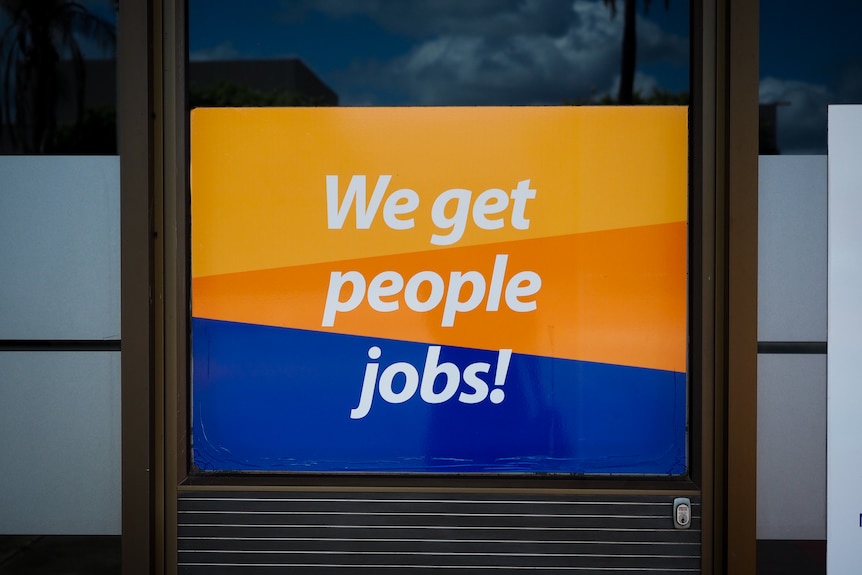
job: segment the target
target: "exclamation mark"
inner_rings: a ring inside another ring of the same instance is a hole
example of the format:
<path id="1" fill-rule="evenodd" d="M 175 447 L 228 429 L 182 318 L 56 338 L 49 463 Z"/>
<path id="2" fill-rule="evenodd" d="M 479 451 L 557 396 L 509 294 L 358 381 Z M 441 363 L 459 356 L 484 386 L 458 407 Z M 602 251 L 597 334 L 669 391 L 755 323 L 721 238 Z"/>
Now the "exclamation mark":
<path id="1" fill-rule="evenodd" d="M 499 351 L 494 384 L 495 388 L 490 393 L 490 401 L 495 404 L 501 404 L 505 397 L 505 393 L 502 387 L 505 383 L 509 367 L 512 350 L 508 349 L 503 349 Z"/>

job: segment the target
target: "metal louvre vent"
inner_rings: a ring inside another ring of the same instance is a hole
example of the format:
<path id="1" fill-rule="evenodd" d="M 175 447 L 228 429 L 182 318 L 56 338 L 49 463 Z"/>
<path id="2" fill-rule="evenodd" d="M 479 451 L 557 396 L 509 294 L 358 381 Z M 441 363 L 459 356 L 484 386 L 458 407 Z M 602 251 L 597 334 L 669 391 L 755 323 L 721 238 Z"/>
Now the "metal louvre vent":
<path id="1" fill-rule="evenodd" d="M 691 529 L 674 529 L 672 518 L 673 496 L 570 496 L 523 494 L 360 492 L 244 492 L 200 491 L 179 493 L 178 556 L 179 574 L 299 572 L 303 573 L 471 573 L 501 573 L 533 570 L 550 573 L 594 573 L 627 575 L 700 572 L 700 501 L 694 499 Z"/>

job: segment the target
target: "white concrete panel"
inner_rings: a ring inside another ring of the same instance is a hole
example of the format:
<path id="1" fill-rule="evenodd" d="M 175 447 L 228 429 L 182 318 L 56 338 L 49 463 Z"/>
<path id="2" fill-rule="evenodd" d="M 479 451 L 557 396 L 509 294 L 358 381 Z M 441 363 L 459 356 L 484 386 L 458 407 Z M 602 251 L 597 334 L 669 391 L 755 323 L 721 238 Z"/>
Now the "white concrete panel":
<path id="1" fill-rule="evenodd" d="M 119 158 L 115 156 L 73 157 L 0 156 L 0 265 L 3 280 L 0 285 L 0 339 L 120 339 L 119 303 L 120 297 L 119 275 L 120 255 L 119 232 Z"/>
<path id="2" fill-rule="evenodd" d="M 0 534 L 120 534 L 121 486 L 120 399 L 120 352 L 0 352 Z"/>
<path id="3" fill-rule="evenodd" d="M 759 166 L 758 341 L 826 341 L 827 324 L 827 156 L 761 156 Z"/>
<path id="4" fill-rule="evenodd" d="M 856 575 L 862 572 L 862 438 L 862 379 L 859 374 L 862 357 L 862 160 L 862 106 L 829 106 L 828 140 L 829 152 L 829 245 L 828 268 L 829 293 L 828 334 L 828 428 L 827 461 L 828 518 L 827 531 L 827 570 L 830 575 Z"/>
<path id="5" fill-rule="evenodd" d="M 823 540 L 826 536 L 826 355 L 764 355 L 758 356 L 757 483 L 757 539 Z"/>

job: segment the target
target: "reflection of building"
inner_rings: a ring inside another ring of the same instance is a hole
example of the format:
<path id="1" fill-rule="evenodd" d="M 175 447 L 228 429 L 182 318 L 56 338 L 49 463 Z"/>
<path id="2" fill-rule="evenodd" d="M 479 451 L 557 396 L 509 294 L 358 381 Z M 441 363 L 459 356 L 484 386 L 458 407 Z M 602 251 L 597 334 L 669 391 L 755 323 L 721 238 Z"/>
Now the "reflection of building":
<path id="1" fill-rule="evenodd" d="M 265 92 L 279 92 L 306 98 L 317 105 L 338 106 L 338 95 L 319 79 L 301 60 L 294 58 L 277 60 L 252 60 L 206 61 L 190 62 L 189 67 L 189 90 L 207 89 L 222 84 L 228 84 L 242 86 Z"/>
<path id="2" fill-rule="evenodd" d="M 189 63 L 188 73 L 189 90 L 202 90 L 224 84 L 242 87 L 261 92 L 276 92 L 298 96 L 319 105 L 338 106 L 338 95 L 298 58 L 274 60 L 193 61 Z M 116 66 L 114 60 L 90 60 L 85 63 L 84 109 L 97 109 L 103 107 L 115 107 L 116 97 Z M 58 126 L 74 123 L 76 112 L 73 64 L 65 60 L 61 65 L 61 86 L 65 87 L 61 93 L 58 108 Z"/>
<path id="3" fill-rule="evenodd" d="M 271 60 L 192 61 L 188 66 L 189 88 L 192 92 L 227 86 L 255 94 L 285 96 L 279 101 L 289 101 L 291 105 L 338 106 L 338 95 L 298 58 Z M 116 129 L 114 118 L 117 98 L 116 60 L 87 60 L 84 65 L 83 110 L 92 112 L 84 120 L 87 125 L 83 131 L 89 140 L 84 142 L 71 131 L 64 132 L 57 151 L 61 153 L 115 153 L 115 142 L 92 142 L 93 138 L 112 140 Z M 69 128 L 75 124 L 78 112 L 74 66 L 71 61 L 62 61 L 59 66 L 60 92 L 57 107 L 57 129 Z M 0 150 L 10 150 L 8 135 L 4 129 L 0 141 Z M 262 105 L 254 102 L 228 100 L 225 105 Z"/>
<path id="4" fill-rule="evenodd" d="M 759 104 L 759 151 L 760 155 L 773 155 L 780 154 L 777 142 L 777 108 L 781 105 L 788 105 L 788 102 L 769 102 Z"/>

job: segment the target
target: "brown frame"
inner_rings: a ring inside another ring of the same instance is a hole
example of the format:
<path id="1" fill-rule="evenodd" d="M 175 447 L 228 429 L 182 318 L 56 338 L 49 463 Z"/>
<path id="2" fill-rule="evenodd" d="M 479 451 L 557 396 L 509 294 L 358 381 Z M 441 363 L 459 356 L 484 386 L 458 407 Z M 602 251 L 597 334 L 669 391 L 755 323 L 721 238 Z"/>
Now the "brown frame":
<path id="1" fill-rule="evenodd" d="M 126 574 L 154 572 L 153 544 L 159 536 L 155 533 L 164 518 L 153 503 L 153 429 L 152 386 L 155 374 L 153 351 L 157 337 L 150 291 L 153 287 L 152 200 L 154 194 L 153 73 L 151 45 L 152 39 L 152 16 L 148 0 L 131 0 L 122 3 L 118 20 L 118 139 L 121 167 L 121 353 L 121 413 L 122 453 L 121 476 L 122 498 L 122 572 Z"/>
<path id="2" fill-rule="evenodd" d="M 705 0 L 692 3 L 692 72 L 691 169 L 693 189 L 690 222 L 700 233 L 692 238 L 690 371 L 692 384 L 691 481 L 671 482 L 563 480 L 541 485 L 542 491 L 639 493 L 669 490 L 701 494 L 703 505 L 702 573 L 755 573 L 756 421 L 757 71 L 758 3 L 747 0 Z M 122 407 L 123 573 L 176 573 L 177 495 L 187 477 L 186 350 L 188 281 L 185 258 L 187 239 L 185 77 L 185 3 L 160 0 L 129 0 L 120 4 L 119 65 L 119 103 L 121 174 Z M 293 489 L 301 485 L 406 489 L 403 478 L 292 477 L 243 479 L 242 485 L 265 489 Z M 491 478 L 476 489 L 537 488 L 535 481 Z M 464 480 L 450 478 L 419 478 L 409 486 L 445 490 Z M 210 489 L 230 488 L 231 480 L 208 480 Z"/>

